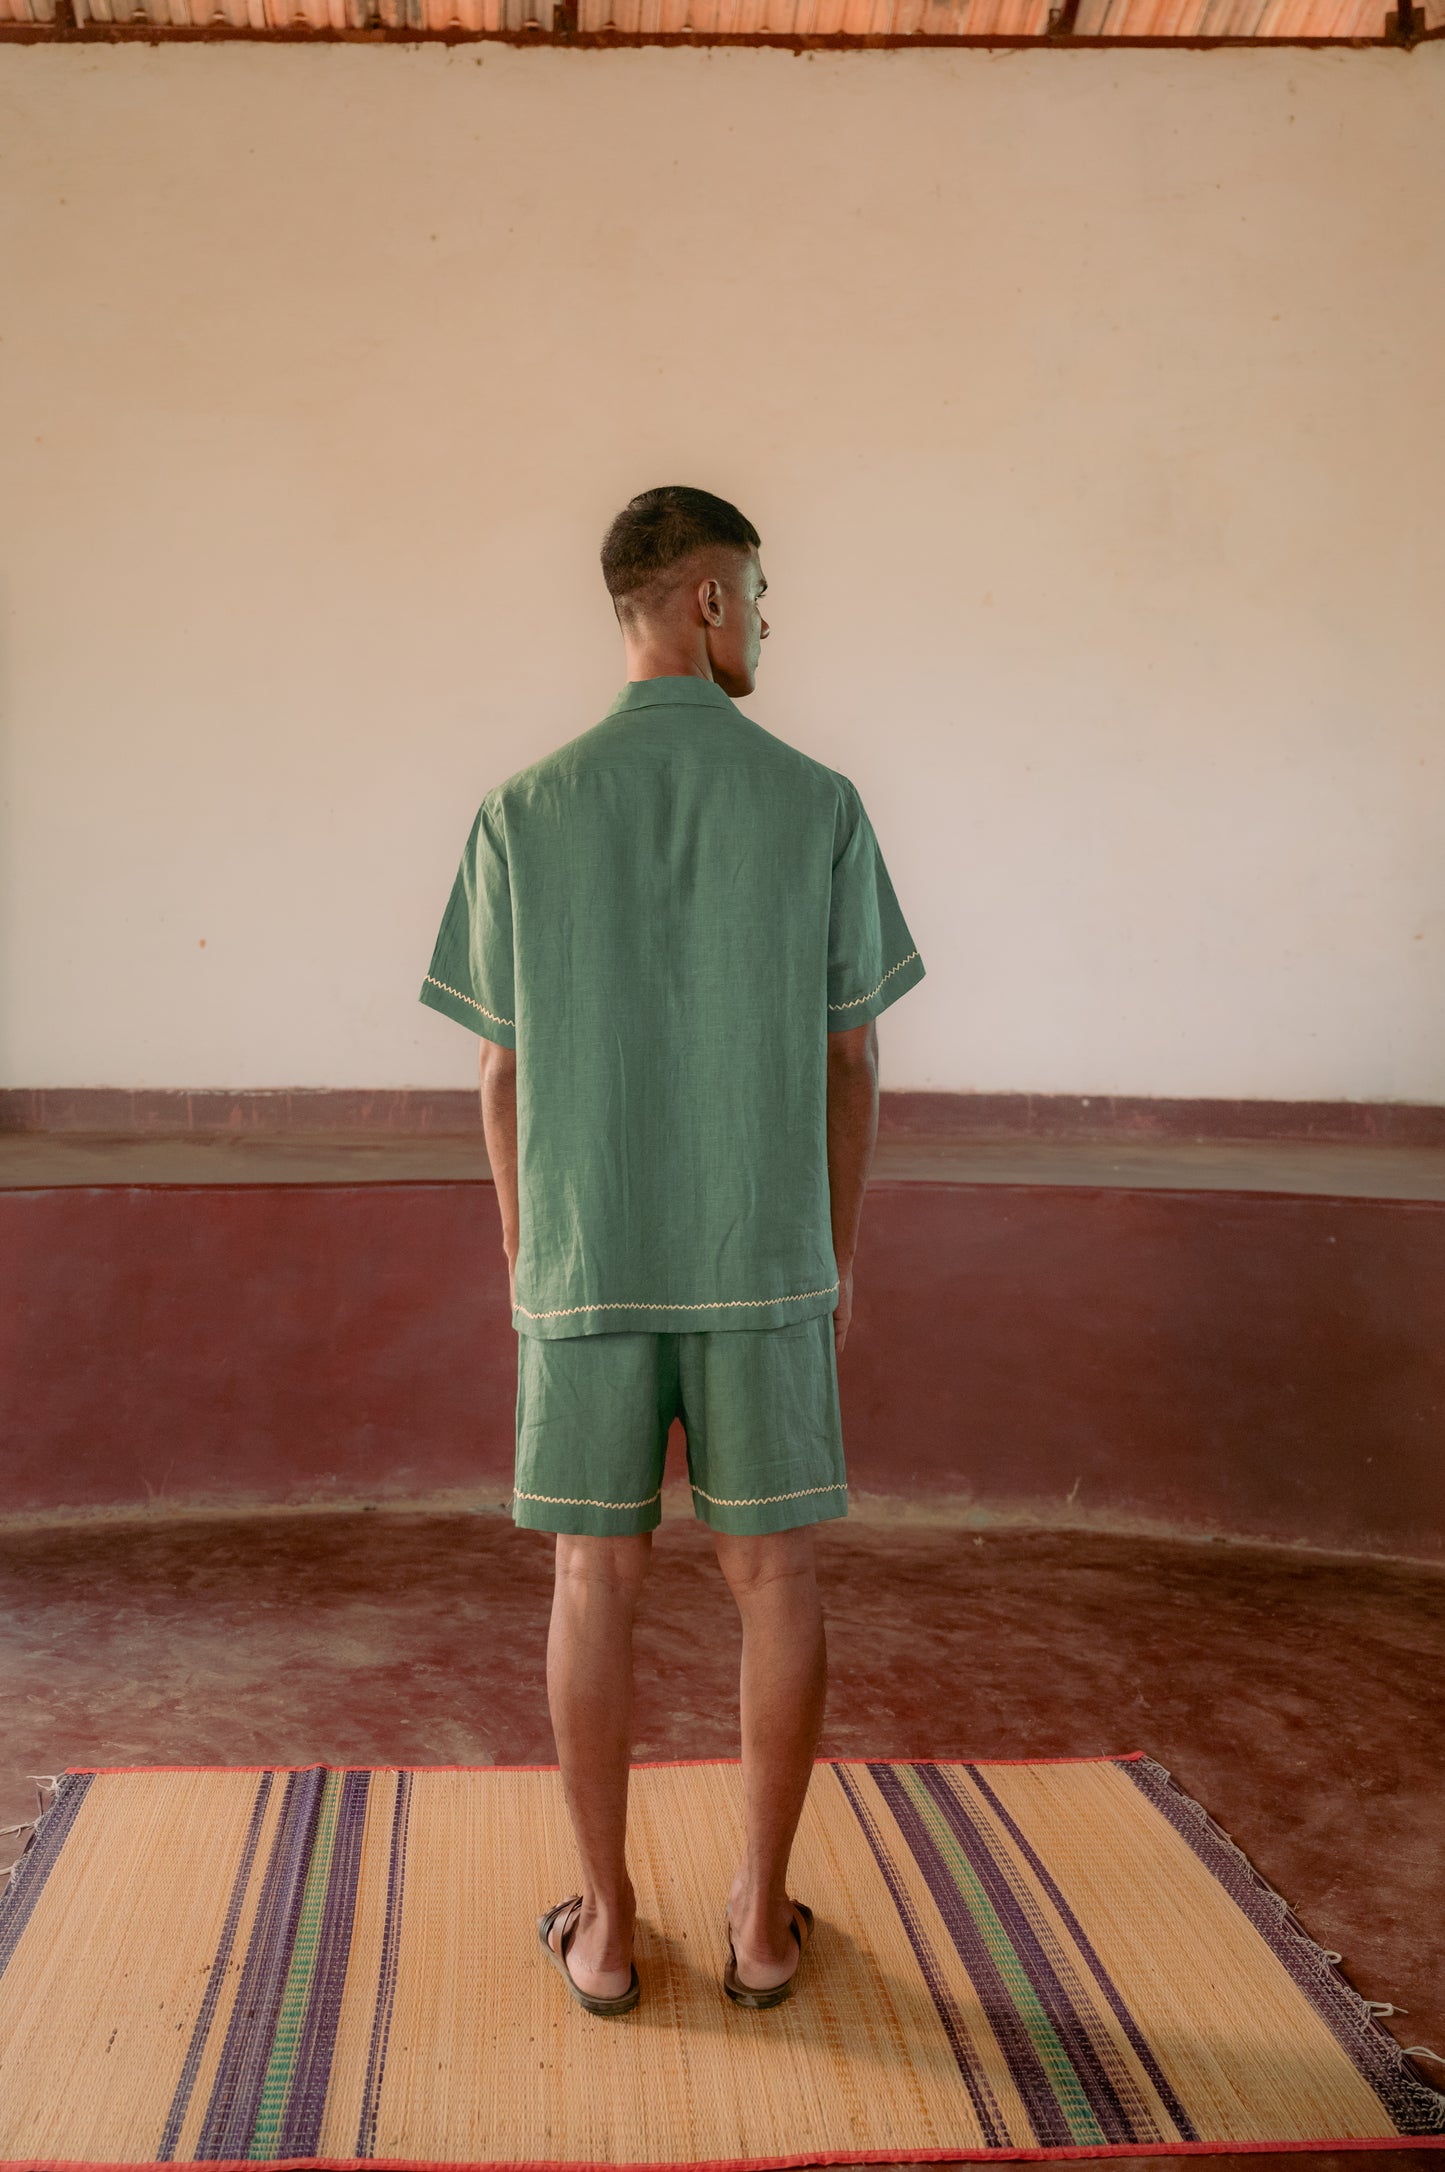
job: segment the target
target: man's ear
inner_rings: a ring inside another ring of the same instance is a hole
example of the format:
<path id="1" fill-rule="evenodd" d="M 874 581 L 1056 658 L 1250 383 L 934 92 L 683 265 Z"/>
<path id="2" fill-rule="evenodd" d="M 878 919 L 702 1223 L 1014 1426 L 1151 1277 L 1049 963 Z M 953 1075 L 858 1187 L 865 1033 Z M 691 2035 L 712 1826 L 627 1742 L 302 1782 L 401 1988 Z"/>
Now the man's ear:
<path id="1" fill-rule="evenodd" d="M 705 623 L 714 626 L 721 625 L 724 616 L 721 586 L 715 577 L 710 577 L 700 585 L 697 593 L 700 613 Z"/>

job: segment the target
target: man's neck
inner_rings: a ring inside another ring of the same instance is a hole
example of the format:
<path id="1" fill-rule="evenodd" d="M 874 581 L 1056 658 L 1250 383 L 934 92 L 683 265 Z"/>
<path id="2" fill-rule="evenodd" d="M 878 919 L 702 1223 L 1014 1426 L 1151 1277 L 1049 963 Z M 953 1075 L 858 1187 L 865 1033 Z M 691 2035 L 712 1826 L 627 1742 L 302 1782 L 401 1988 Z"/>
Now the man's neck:
<path id="1" fill-rule="evenodd" d="M 643 636 L 634 640 L 623 636 L 628 682 L 665 677 L 694 677 L 711 681 L 714 677 L 704 640 L 700 637 L 694 642 Z"/>

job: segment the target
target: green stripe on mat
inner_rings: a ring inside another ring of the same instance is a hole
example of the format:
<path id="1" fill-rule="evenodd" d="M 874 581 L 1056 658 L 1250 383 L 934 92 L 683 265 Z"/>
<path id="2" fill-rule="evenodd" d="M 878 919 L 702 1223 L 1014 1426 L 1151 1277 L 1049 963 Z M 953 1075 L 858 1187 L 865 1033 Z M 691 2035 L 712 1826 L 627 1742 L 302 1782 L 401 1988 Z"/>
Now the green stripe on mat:
<path id="1" fill-rule="evenodd" d="M 316 1833 L 306 1879 L 291 1960 L 255 2122 L 247 2154 L 252 2160 L 266 2160 L 276 2155 L 296 2064 L 299 2036 L 304 2019 L 317 1958 L 322 1920 L 331 1873 L 343 1773 L 333 1770 L 326 1774 Z"/>
<path id="2" fill-rule="evenodd" d="M 940 1857 L 948 1869 L 1014 2001 L 1015 2008 L 1033 2043 L 1075 2142 L 1102 2145 L 1109 2140 L 1081 2090 L 1075 2068 L 1035 1992 L 1011 1938 L 974 1871 L 912 1766 L 898 1765 L 898 1777 L 917 1810 Z"/>

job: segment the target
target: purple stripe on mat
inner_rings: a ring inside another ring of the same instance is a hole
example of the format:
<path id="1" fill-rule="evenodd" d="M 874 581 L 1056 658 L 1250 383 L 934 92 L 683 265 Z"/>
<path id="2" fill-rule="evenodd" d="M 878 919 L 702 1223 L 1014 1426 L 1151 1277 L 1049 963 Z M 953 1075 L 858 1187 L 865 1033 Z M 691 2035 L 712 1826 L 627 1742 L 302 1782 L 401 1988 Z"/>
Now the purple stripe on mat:
<path id="1" fill-rule="evenodd" d="M 971 1981 L 1030 2118 L 1040 2147 L 1071 2147 L 1077 2141 L 1013 1997 L 983 1939 L 952 1874 L 892 1765 L 871 1762 L 868 1767 L 923 1875 Z"/>
<path id="2" fill-rule="evenodd" d="M 987 2148 L 1007 2147 L 1009 2136 L 994 2095 L 956 2003 L 943 1980 L 933 1948 L 900 1881 L 875 1823 L 845 1768 L 835 1763 L 831 1768 L 855 1814 L 897 1910 L 967 2091 Z"/>
<path id="3" fill-rule="evenodd" d="M 247 2155 L 275 2036 L 318 1819 L 325 1776 L 323 1767 L 288 1773 L 278 1828 L 266 1869 L 256 1917 L 234 2008 L 196 2150 L 196 2160 L 235 2160 Z"/>
<path id="4" fill-rule="evenodd" d="M 329 1875 L 318 1933 L 317 1950 L 307 2005 L 298 2036 L 295 2064 L 276 2150 L 278 2157 L 314 2157 L 319 2142 L 350 1950 L 361 1859 L 361 1847 L 371 1773 L 355 1769 L 342 1775 Z"/>
<path id="5" fill-rule="evenodd" d="M 1401 2135 L 1445 2135 L 1445 2097 L 1417 2077 L 1406 2065 L 1401 2047 L 1365 2008 L 1358 1994 L 1326 1959 L 1290 1910 L 1278 1901 L 1245 1856 L 1162 1766 L 1146 1757 L 1122 1766 L 1130 1780 L 1172 1826 L 1251 1922 L 1380 2100 Z"/>
<path id="6" fill-rule="evenodd" d="M 52 1868 L 91 1786 L 93 1774 L 67 1774 L 60 1776 L 52 1803 L 43 1812 L 0 1900 L 0 1975 L 4 1972 L 31 1917 Z"/>
<path id="7" fill-rule="evenodd" d="M 385 1915 L 376 2000 L 356 2148 L 357 2159 L 369 2158 L 373 2154 L 395 1993 L 412 1781 L 411 1772 L 399 1770 L 392 1828 Z"/>
<path id="8" fill-rule="evenodd" d="M 1084 1962 L 1088 1966 L 1173 2123 L 1180 2141 L 1198 2140 L 1197 2131 L 1163 2071 L 1149 2043 L 1046 1866 L 976 1766 L 964 1768 L 1013 1841 L 1068 1930 Z"/>
<path id="9" fill-rule="evenodd" d="M 189 2104 L 227 1971 L 244 1898 L 252 1872 L 265 1813 L 273 1789 L 275 1774 L 267 1770 L 260 1777 L 239 1864 L 233 1882 L 216 1950 L 186 2056 L 156 2154 L 157 2162 L 172 2159 Z"/>
<path id="10" fill-rule="evenodd" d="M 1113 2044 L 1097 2039 L 1071 1993 L 1030 1909 L 1026 1906 L 984 1832 L 972 1819 L 945 1772 L 936 1766 L 915 1767 L 919 1783 L 934 1802 L 1003 1925 L 1029 1985 L 1067 2055 L 1081 2089 L 1109 2144 L 1164 2140 L 1159 2124 L 1130 2076 L 1125 2075 Z M 1133 2108 L 1125 2104 L 1120 2082 L 1134 2100 Z M 1109 2072 L 1110 2057 L 1122 2069 L 1118 2075 Z"/>

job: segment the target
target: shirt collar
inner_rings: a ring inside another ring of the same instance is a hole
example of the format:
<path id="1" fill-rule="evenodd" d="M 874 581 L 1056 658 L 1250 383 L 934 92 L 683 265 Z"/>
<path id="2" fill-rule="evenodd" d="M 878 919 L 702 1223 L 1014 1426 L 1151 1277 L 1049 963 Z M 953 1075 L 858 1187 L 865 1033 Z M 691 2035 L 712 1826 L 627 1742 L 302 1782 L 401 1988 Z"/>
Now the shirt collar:
<path id="1" fill-rule="evenodd" d="M 668 676 L 627 682 L 606 714 L 613 715 L 656 706 L 691 706 L 733 709 L 732 700 L 715 681 L 692 676 Z"/>

